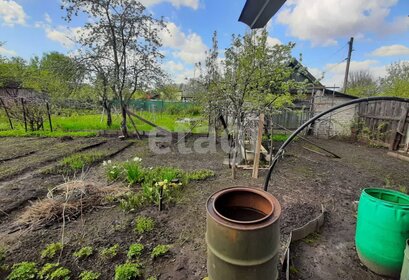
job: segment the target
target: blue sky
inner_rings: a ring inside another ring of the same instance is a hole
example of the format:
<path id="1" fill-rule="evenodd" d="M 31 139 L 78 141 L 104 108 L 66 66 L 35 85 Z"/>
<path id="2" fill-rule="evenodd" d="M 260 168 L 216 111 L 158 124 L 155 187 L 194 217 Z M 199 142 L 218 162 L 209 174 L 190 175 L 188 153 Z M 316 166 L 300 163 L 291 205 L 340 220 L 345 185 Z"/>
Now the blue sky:
<path id="1" fill-rule="evenodd" d="M 287 0 L 286 4 L 271 21 L 268 26 L 270 44 L 295 42 L 294 56 L 303 55 L 303 63 L 316 77 L 325 72 L 323 83 L 329 86 L 342 86 L 343 73 L 345 69 L 345 62 L 341 62 L 347 57 L 347 42 L 351 36 L 355 36 L 355 41 L 351 67 L 352 71 L 369 69 L 375 77 L 384 75 L 387 67 L 391 62 L 409 60 L 409 0 Z M 229 45 L 232 33 L 243 34 L 249 29 L 237 20 L 246 0 L 141 0 L 156 17 L 164 16 L 171 34 L 163 33 L 162 38 L 166 57 L 163 63 L 165 68 L 177 82 L 182 82 L 185 77 L 194 76 L 194 62 L 203 60 L 205 51 L 211 44 L 212 31 L 218 31 L 220 48 L 224 49 Z M 40 55 L 45 52 L 56 51 L 67 53 L 74 51 L 76 47 L 72 40 L 86 20 L 85 18 L 77 18 L 68 25 L 64 22 L 59 0 L 0 0 L 0 41 L 7 42 L 0 50 L 0 55 L 9 56 L 17 55 L 27 59 L 35 55 Z"/>

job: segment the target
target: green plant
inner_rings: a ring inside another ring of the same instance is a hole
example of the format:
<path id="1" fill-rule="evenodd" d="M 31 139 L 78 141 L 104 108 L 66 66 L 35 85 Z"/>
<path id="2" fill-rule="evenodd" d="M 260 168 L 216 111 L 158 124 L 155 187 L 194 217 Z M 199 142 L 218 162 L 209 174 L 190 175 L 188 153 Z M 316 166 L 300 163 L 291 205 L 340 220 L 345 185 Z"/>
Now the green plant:
<path id="1" fill-rule="evenodd" d="M 215 173 L 211 170 L 205 169 L 201 169 L 203 170 L 197 170 L 190 172 L 187 173 L 187 178 L 190 180 L 204 180 L 210 177 L 216 176 L 215 175 Z"/>
<path id="2" fill-rule="evenodd" d="M 57 253 L 60 253 L 63 248 L 63 246 L 61 242 L 55 242 L 57 243 L 52 243 L 46 246 L 46 248 L 42 250 L 41 254 L 41 258 L 46 259 L 50 259 L 54 257 Z"/>
<path id="3" fill-rule="evenodd" d="M 303 239 L 302 240 L 306 243 L 310 245 L 311 245 L 317 242 L 320 236 L 318 233 L 314 232 L 312 233 Z"/>
<path id="4" fill-rule="evenodd" d="M 83 259 L 84 259 L 92 255 L 93 253 L 93 248 L 90 246 L 86 246 L 77 251 L 73 253 L 73 256 L 80 260 Z"/>
<path id="5" fill-rule="evenodd" d="M 23 280 L 36 279 L 38 271 L 37 267 L 35 262 L 23 262 L 15 264 L 12 266 L 12 270 L 11 272 L 6 279 L 9 280 Z"/>
<path id="6" fill-rule="evenodd" d="M 98 280 L 100 278 L 101 274 L 101 273 L 90 271 L 85 271 L 81 272 L 81 273 L 79 277 L 80 280 Z"/>
<path id="7" fill-rule="evenodd" d="M 148 217 L 140 216 L 136 218 L 135 222 L 135 226 L 134 231 L 139 234 L 143 234 L 143 233 L 151 231 L 154 227 L 155 226 L 155 222 L 152 218 Z"/>
<path id="8" fill-rule="evenodd" d="M 66 157 L 60 162 L 67 171 L 74 172 L 80 170 L 81 170 L 85 167 L 88 166 L 101 159 L 105 156 L 105 154 L 100 152 L 90 152 L 88 153 L 80 153 L 72 155 Z"/>
<path id="9" fill-rule="evenodd" d="M 107 248 L 103 248 L 100 253 L 101 257 L 105 259 L 111 259 L 118 255 L 119 248 L 119 244 L 116 244 L 112 246 Z"/>
<path id="10" fill-rule="evenodd" d="M 169 251 L 172 246 L 173 245 L 157 245 L 152 251 L 151 255 L 152 259 L 154 259 L 164 255 Z"/>
<path id="11" fill-rule="evenodd" d="M 155 276 L 151 276 L 146 279 L 148 280 L 157 280 L 157 277 Z"/>
<path id="12" fill-rule="evenodd" d="M 38 274 L 40 279 L 45 280 L 69 280 L 70 278 L 71 271 L 68 269 L 64 267 L 60 266 L 60 264 L 58 263 L 46 263 Z"/>
<path id="13" fill-rule="evenodd" d="M 126 196 L 119 200 L 119 206 L 122 210 L 127 211 L 133 211 L 145 205 L 147 201 L 143 193 L 142 192 L 134 193 L 132 192 L 125 195 Z"/>
<path id="14" fill-rule="evenodd" d="M 144 173 L 142 168 L 140 164 L 141 160 L 140 158 L 136 157 L 131 161 L 129 162 L 125 162 L 123 166 L 124 169 L 126 174 L 126 178 L 129 184 L 132 185 L 142 182 Z"/>
<path id="15" fill-rule="evenodd" d="M 118 164 L 114 164 L 109 160 L 103 162 L 103 166 L 105 166 L 106 175 L 109 182 L 112 182 L 117 180 L 121 178 L 121 177 L 124 172 L 123 167 Z"/>
<path id="16" fill-rule="evenodd" d="M 131 244 L 128 251 L 127 255 L 128 259 L 133 259 L 137 258 L 141 255 L 144 248 L 143 244 L 139 243 L 134 243 L 136 244 Z"/>
<path id="17" fill-rule="evenodd" d="M 119 265 L 115 267 L 115 275 L 114 279 L 117 280 L 132 280 L 137 279 L 142 275 L 141 270 L 141 265 L 136 263 L 124 263 L 126 264 Z"/>

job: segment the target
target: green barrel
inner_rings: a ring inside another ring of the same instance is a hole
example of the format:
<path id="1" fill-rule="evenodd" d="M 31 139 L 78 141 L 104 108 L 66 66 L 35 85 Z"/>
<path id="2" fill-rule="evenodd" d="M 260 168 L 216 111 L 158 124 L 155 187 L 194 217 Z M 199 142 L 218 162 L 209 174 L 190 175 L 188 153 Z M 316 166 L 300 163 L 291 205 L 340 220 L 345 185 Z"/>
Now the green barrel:
<path id="1" fill-rule="evenodd" d="M 380 275 L 392 277 L 399 277 L 403 260 L 406 241 L 409 237 L 409 196 L 405 194 L 392 190 L 372 188 L 363 189 L 359 202 L 355 241 L 356 241 L 356 249 L 361 262 L 371 270 Z"/>
<path id="2" fill-rule="evenodd" d="M 407 240 L 406 243 L 406 247 L 404 252 L 404 256 L 402 268 L 400 278 L 400 280 L 409 280 L 409 240 Z"/>
<path id="3" fill-rule="evenodd" d="M 278 262 L 280 243 L 279 234 L 280 236 L 279 219 L 281 212 L 281 208 L 276 198 L 263 190 L 243 187 L 236 187 L 218 191 L 207 200 L 207 224 L 206 239 L 208 252 L 207 264 L 208 276 L 210 280 L 275 280 L 278 276 L 277 266 Z"/>

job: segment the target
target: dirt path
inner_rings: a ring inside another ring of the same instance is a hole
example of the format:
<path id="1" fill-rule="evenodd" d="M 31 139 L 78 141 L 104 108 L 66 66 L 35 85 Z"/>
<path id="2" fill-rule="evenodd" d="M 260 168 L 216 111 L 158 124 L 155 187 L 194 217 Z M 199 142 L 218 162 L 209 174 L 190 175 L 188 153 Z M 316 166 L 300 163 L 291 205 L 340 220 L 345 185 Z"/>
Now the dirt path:
<path id="1" fill-rule="evenodd" d="M 65 230 L 67 245 L 63 255 L 62 264 L 68 267 L 76 274 L 85 269 L 92 269 L 102 273 L 102 279 L 112 279 L 115 265 L 122 263 L 126 260 L 125 252 L 131 243 L 140 242 L 145 245 L 146 251 L 142 256 L 145 277 L 156 274 L 159 279 L 201 279 L 206 276 L 205 212 L 204 203 L 213 192 L 223 188 L 238 185 L 261 187 L 266 172 L 262 172 L 258 180 L 251 179 L 251 171 L 240 171 L 236 180 L 230 180 L 230 170 L 222 164 L 224 154 L 180 154 L 174 148 L 170 154 L 162 155 L 153 154 L 148 148 L 145 140 L 135 144 L 112 158 L 113 161 L 123 161 L 137 156 L 142 157 L 144 166 L 175 166 L 188 170 L 207 168 L 216 171 L 216 177 L 210 180 L 193 183 L 186 187 L 185 192 L 180 202 L 159 213 L 155 207 L 149 207 L 137 212 L 125 213 L 118 208 L 98 209 L 84 214 L 82 218 L 67 224 Z M 355 252 L 354 241 L 356 213 L 354 202 L 358 200 L 362 189 L 366 187 L 382 187 L 388 182 L 389 188 L 402 189 L 409 186 L 409 163 L 386 156 L 386 150 L 335 141 L 313 140 L 340 155 L 342 159 L 334 159 L 314 154 L 302 148 L 303 143 L 298 142 L 289 148 L 284 159 L 280 161 L 273 175 L 269 191 L 277 197 L 283 208 L 282 222 L 283 230 L 288 231 L 304 220 L 309 220 L 314 213 L 311 209 L 319 209 L 321 202 L 327 210 L 326 221 L 320 233 L 292 245 L 292 279 L 381 279 L 360 264 Z M 61 234 L 61 225 L 54 225 L 49 228 L 27 233 L 18 232 L 8 235 L 0 234 L 0 240 L 9 250 L 7 264 L 25 260 L 36 260 L 42 263 L 39 257 L 40 252 L 46 244 L 59 241 Z M 98 250 L 116 243 L 120 245 L 122 253 L 111 262 L 107 263 L 96 255 L 83 262 L 79 263 L 72 258 L 72 252 L 81 246 L 90 245 Z M 132 232 L 134 218 L 139 215 L 152 216 L 157 221 L 154 232 L 140 236 Z M 173 244 L 172 253 L 167 257 L 152 262 L 148 253 L 156 244 Z M 90 169 L 87 178 L 99 182 L 105 182 L 103 167 L 98 165 Z M 11 222 L 11 218 L 0 226 L 2 230 Z M 37 181 L 39 187 L 43 188 L 44 182 Z"/>

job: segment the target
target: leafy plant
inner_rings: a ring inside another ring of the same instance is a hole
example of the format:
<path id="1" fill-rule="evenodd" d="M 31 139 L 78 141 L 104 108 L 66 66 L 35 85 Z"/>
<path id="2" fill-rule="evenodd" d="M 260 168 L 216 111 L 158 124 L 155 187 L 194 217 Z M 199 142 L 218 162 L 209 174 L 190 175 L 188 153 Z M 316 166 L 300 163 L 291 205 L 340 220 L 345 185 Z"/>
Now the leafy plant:
<path id="1" fill-rule="evenodd" d="M 141 160 L 140 158 L 136 157 L 130 162 L 126 162 L 123 166 L 124 169 L 126 174 L 126 178 L 129 184 L 132 185 L 142 182 L 144 173 L 142 168 L 140 164 Z"/>
<path id="2" fill-rule="evenodd" d="M 114 279 L 117 280 L 131 280 L 139 278 L 142 275 L 141 270 L 142 266 L 140 264 L 134 263 L 124 263 L 126 264 L 119 265 L 115 267 L 115 275 Z"/>
<path id="3" fill-rule="evenodd" d="M 203 170 L 197 170 L 190 172 L 187 173 L 187 178 L 190 180 L 204 180 L 210 177 L 216 176 L 215 175 L 215 173 L 211 170 L 205 169 L 201 169 Z"/>
<path id="4" fill-rule="evenodd" d="M 63 246 L 61 242 L 56 242 L 58 243 L 52 243 L 46 246 L 46 247 L 41 253 L 41 258 L 46 259 L 51 259 L 58 253 L 60 253 L 63 248 Z"/>
<path id="5" fill-rule="evenodd" d="M 36 279 L 36 278 L 38 271 L 37 267 L 35 262 L 22 262 L 20 263 L 15 264 L 12 266 L 12 270 L 11 272 L 6 279 L 9 280 L 23 280 Z"/>
<path id="6" fill-rule="evenodd" d="M 93 248 L 90 246 L 86 246 L 77 251 L 73 253 L 73 256 L 77 258 L 78 259 L 84 259 L 92 255 L 93 253 Z"/>
<path id="7" fill-rule="evenodd" d="M 112 182 L 117 180 L 120 179 L 120 178 L 123 173 L 123 167 L 118 164 L 113 164 L 110 160 L 102 162 L 104 167 L 105 167 L 106 175 L 109 182 Z"/>
<path id="8" fill-rule="evenodd" d="M 100 255 L 105 259 L 111 259 L 118 255 L 119 248 L 119 244 L 116 244 L 108 248 L 103 248 L 101 251 Z"/>
<path id="9" fill-rule="evenodd" d="M 135 226 L 134 231 L 139 234 L 142 234 L 146 232 L 152 231 L 155 225 L 155 221 L 152 218 L 148 217 L 140 216 L 136 218 L 135 222 Z"/>
<path id="10" fill-rule="evenodd" d="M 67 171 L 74 172 L 80 170 L 81 170 L 85 167 L 88 166 L 101 159 L 106 155 L 100 152 L 91 152 L 89 153 L 80 153 L 72 155 L 66 157 L 60 162 Z"/>
<path id="11" fill-rule="evenodd" d="M 142 192 L 134 193 L 132 192 L 127 194 L 124 198 L 121 198 L 119 202 L 119 206 L 122 210 L 127 211 L 133 211 L 145 205 L 147 201 L 143 193 Z"/>
<path id="12" fill-rule="evenodd" d="M 139 243 L 134 243 L 136 244 L 131 244 L 128 251 L 127 255 L 128 259 L 134 259 L 140 256 L 141 255 L 144 248 L 143 244 Z"/>
<path id="13" fill-rule="evenodd" d="M 100 278 L 101 274 L 101 273 L 90 271 L 84 271 L 80 274 L 79 279 L 82 280 L 98 280 Z"/>
<path id="14" fill-rule="evenodd" d="M 172 246 L 173 245 L 157 245 L 152 251 L 151 255 L 152 259 L 154 259 L 164 255 L 169 251 Z"/>
<path id="15" fill-rule="evenodd" d="M 38 274 L 40 279 L 45 280 L 69 280 L 70 278 L 71 271 L 68 269 L 64 267 L 60 266 L 60 264 L 58 263 L 46 263 Z"/>
<path id="16" fill-rule="evenodd" d="M 157 280 L 157 277 L 155 276 L 151 276 L 146 279 L 148 280 Z"/>

